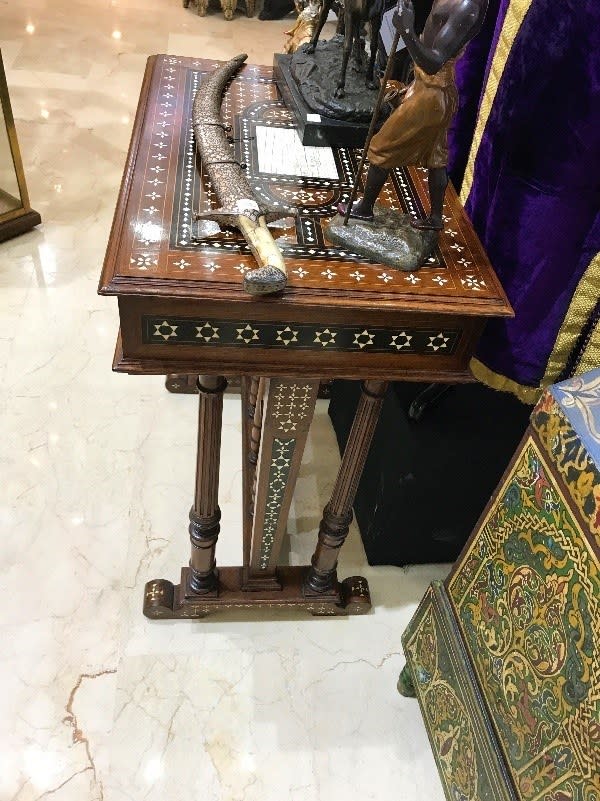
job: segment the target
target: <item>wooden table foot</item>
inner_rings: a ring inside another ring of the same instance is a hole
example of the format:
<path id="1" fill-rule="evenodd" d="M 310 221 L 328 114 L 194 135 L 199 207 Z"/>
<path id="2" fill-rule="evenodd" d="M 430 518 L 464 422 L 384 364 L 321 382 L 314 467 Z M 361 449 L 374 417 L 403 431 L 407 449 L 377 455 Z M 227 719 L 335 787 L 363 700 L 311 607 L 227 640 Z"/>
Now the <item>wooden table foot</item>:
<path id="1" fill-rule="evenodd" d="M 370 591 L 366 579 L 359 576 L 349 577 L 328 592 L 315 595 L 305 593 L 303 586 L 308 567 L 278 567 L 277 574 L 281 589 L 256 593 L 243 590 L 243 569 L 239 567 L 220 567 L 218 574 L 218 593 L 213 596 L 201 596 L 189 592 L 190 568 L 182 568 L 180 584 L 176 585 L 166 579 L 158 579 L 148 582 L 145 587 L 143 613 L 149 619 L 178 619 L 201 618 L 221 610 L 244 609 L 293 609 L 316 616 L 342 616 L 368 613 L 371 607 Z"/>

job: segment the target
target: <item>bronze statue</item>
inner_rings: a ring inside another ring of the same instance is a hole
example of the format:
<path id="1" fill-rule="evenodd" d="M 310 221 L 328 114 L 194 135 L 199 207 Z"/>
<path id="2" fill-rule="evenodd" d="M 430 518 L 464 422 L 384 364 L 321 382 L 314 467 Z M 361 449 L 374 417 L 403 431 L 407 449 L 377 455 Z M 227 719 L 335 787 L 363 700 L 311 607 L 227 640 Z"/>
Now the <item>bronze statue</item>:
<path id="1" fill-rule="evenodd" d="M 311 41 L 319 19 L 320 11 L 320 0 L 307 0 L 304 4 L 299 0 L 295 0 L 296 11 L 298 16 L 293 27 L 284 34 L 289 37 L 284 46 L 284 53 L 294 53 L 301 46 L 307 44 Z"/>
<path id="2" fill-rule="evenodd" d="M 458 102 L 453 65 L 465 46 L 481 29 L 489 0 L 435 0 L 421 36 L 417 36 L 414 29 L 415 13 L 411 0 L 400 0 L 393 20 L 414 62 L 415 76 L 398 108 L 393 112 L 372 139 L 368 150 L 369 168 L 363 197 L 351 210 L 350 217 L 361 220 L 373 220 L 374 204 L 387 179 L 390 169 L 402 166 L 419 166 L 428 168 L 428 182 L 430 201 L 430 215 L 425 219 L 411 219 L 411 225 L 416 229 L 438 231 L 443 228 L 443 202 L 448 181 L 447 168 L 448 159 L 447 132 Z M 341 214 L 346 214 L 346 207 L 344 203 L 338 208 Z"/>
<path id="3" fill-rule="evenodd" d="M 380 17 L 376 15 L 370 19 L 370 12 L 374 0 L 343 0 L 343 10 L 344 34 L 342 68 L 335 91 L 335 98 L 343 98 L 345 94 L 346 72 L 353 45 L 359 53 L 362 51 L 361 30 L 364 23 L 370 20 L 371 32 L 370 43 L 371 51 L 366 74 L 366 86 L 371 89 L 375 88 L 374 75 L 374 69 L 380 23 Z M 314 53 L 320 35 L 335 0 L 323 0 L 319 20 L 311 41 L 304 49 L 304 53 Z"/>

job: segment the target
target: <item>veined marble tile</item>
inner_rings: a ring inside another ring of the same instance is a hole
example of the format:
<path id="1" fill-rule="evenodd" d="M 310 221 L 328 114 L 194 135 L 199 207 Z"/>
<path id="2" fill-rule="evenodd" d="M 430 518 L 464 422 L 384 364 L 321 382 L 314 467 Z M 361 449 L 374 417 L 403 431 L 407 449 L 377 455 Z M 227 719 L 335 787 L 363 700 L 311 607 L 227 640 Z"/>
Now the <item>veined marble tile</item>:
<path id="1" fill-rule="evenodd" d="M 111 750 L 111 772 L 105 789 L 107 799 L 161 798 L 184 799 L 191 793 L 209 799 L 260 801 L 285 798 L 308 800 L 355 797 L 378 800 L 400 791 L 407 798 L 443 798 L 432 790 L 431 775 L 435 768 L 416 702 L 391 693 L 397 677 L 396 653 L 373 651 L 368 625 L 361 627 L 363 654 L 349 643 L 355 639 L 332 621 L 305 625 L 289 622 L 277 625 L 247 624 L 244 634 L 232 638 L 223 630 L 217 646 L 211 647 L 212 636 L 205 634 L 194 653 L 125 657 L 120 667 Z M 331 647 L 323 648 L 323 638 Z"/>
<path id="2" fill-rule="evenodd" d="M 204 19 L 174 0 L 33 0 L 0 5 L 0 39 L 31 201 L 44 220 L 39 229 L 0 245 L 0 470 L 0 567 L 3 596 L 0 714 L 0 801 L 97 801 L 191 797 L 225 800 L 383 798 L 394 792 L 406 799 L 443 798 L 417 703 L 397 696 L 394 683 L 403 664 L 399 638 L 428 582 L 445 574 L 443 565 L 406 570 L 368 567 L 355 527 L 341 555 L 340 576 L 363 573 L 370 581 L 375 611 L 366 617 L 322 621 L 281 612 L 264 619 L 255 614 L 220 614 L 202 621 L 151 622 L 141 615 L 144 582 L 160 576 L 176 580 L 189 555 L 187 517 L 193 493 L 197 407 L 195 397 L 168 395 L 161 377 L 127 377 L 110 373 L 118 321 L 116 301 L 95 295 L 147 56 L 160 52 L 226 58 L 246 50 L 251 61 L 270 63 L 293 19 L 265 23 L 239 14 L 227 23 L 215 4 Z M 322 509 L 328 498 L 339 459 L 324 402 L 319 404 L 292 508 L 286 554 L 293 565 L 309 561 Z M 216 557 L 221 565 L 241 560 L 241 471 L 239 398 L 225 397 L 221 480 L 222 532 Z"/>

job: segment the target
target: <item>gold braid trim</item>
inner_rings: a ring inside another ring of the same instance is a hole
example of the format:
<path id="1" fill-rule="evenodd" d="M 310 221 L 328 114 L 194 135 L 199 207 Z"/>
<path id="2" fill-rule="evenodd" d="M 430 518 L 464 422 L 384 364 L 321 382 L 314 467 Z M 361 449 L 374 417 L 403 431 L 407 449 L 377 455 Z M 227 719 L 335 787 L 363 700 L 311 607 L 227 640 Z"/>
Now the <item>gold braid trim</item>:
<path id="1" fill-rule="evenodd" d="M 598 321 L 592 330 L 587 344 L 584 350 L 577 366 L 576 374 L 581 374 L 600 366 L 600 321 Z"/>
<path id="2" fill-rule="evenodd" d="M 590 262 L 578 284 L 563 321 L 553 348 L 548 360 L 542 384 L 549 385 L 559 378 L 574 347 L 600 296 L 600 251 Z M 600 346 L 598 325 L 596 325 L 589 338 L 577 367 L 576 375 L 600 365 Z M 584 370 L 584 362 L 587 366 Z"/>
<path id="3" fill-rule="evenodd" d="M 465 204 L 471 190 L 474 176 L 474 167 L 482 137 L 491 111 L 508 56 L 524 19 L 531 5 L 534 0 L 512 0 L 509 5 L 498 40 L 481 102 L 476 125 L 465 171 L 460 196 L 461 203 Z"/>
<path id="4" fill-rule="evenodd" d="M 536 388 L 520 384 L 515 381 L 493 371 L 476 358 L 471 358 L 469 366 L 471 371 L 475 378 L 482 383 L 494 389 L 501 391 L 510 392 L 526 405 L 535 405 L 543 393 L 543 388 Z"/>
<path id="5" fill-rule="evenodd" d="M 592 260 L 578 284 L 560 329 L 552 352 L 548 360 L 544 376 L 538 388 L 521 384 L 491 370 L 476 358 L 471 359 L 470 366 L 471 371 L 477 380 L 495 389 L 510 392 L 526 404 L 535 404 L 545 388 L 559 379 L 585 325 L 594 309 L 600 295 L 600 251 Z M 578 362 L 574 374 L 578 375 L 600 366 L 600 320 L 591 331 Z"/>

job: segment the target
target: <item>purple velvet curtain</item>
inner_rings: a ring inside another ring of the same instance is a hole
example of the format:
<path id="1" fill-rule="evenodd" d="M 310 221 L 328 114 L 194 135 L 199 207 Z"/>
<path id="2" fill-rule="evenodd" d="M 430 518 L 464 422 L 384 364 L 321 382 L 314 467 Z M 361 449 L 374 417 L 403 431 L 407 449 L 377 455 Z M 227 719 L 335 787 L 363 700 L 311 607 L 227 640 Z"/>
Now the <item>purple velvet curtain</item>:
<path id="1" fill-rule="evenodd" d="M 473 183 L 465 207 L 515 310 L 515 320 L 489 322 L 481 341 L 477 356 L 486 367 L 527 387 L 538 387 L 576 287 L 594 255 L 600 251 L 600 0 L 533 0 L 504 61 L 504 69 L 475 159 Z M 461 103 L 450 133 L 450 175 L 456 187 L 460 189 L 481 102 L 489 76 L 490 66 L 511 0 L 491 0 L 484 29 L 469 45 L 456 70 Z M 570 354 L 568 361 L 573 362 L 577 354 Z"/>

